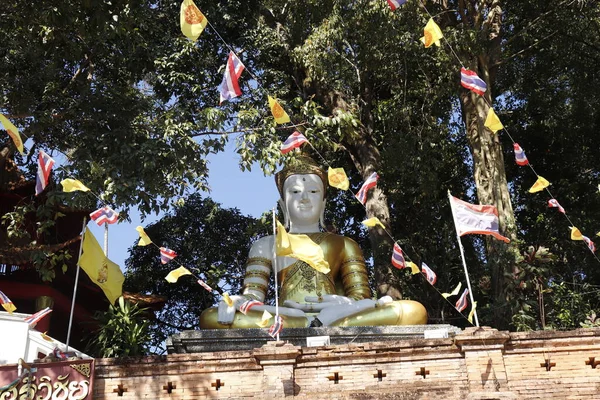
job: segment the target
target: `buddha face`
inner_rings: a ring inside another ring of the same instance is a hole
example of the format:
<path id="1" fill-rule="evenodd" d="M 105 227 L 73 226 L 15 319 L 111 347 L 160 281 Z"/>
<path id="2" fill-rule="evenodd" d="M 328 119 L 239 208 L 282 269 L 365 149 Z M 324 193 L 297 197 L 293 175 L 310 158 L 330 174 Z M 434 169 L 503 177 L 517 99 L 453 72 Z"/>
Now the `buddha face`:
<path id="1" fill-rule="evenodd" d="M 289 177 L 284 182 L 283 189 L 284 199 L 289 218 L 293 225 L 307 225 L 318 224 L 322 212 L 325 206 L 324 191 L 323 183 L 317 174 L 296 174 Z"/>

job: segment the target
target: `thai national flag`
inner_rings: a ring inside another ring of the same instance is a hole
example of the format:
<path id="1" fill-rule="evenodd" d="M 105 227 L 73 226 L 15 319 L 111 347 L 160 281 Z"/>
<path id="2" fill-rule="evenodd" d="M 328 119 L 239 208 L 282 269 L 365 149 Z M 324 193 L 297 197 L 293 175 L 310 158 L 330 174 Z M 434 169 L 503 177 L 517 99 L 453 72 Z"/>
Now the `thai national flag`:
<path id="1" fill-rule="evenodd" d="M 49 176 L 52 168 L 55 162 L 51 157 L 42 150 L 40 150 L 38 156 L 38 166 L 36 178 L 35 194 L 36 196 L 43 192 L 48 183 Z"/>
<path id="2" fill-rule="evenodd" d="M 514 151 L 516 163 L 521 166 L 524 166 L 529 164 L 528 160 L 523 149 L 522 149 L 518 143 L 514 143 L 513 148 L 514 146 Z"/>
<path id="3" fill-rule="evenodd" d="M 356 198 L 364 205 L 366 202 L 367 198 L 367 194 L 370 189 L 376 186 L 379 177 L 377 173 L 373 172 L 363 184 L 362 186 L 356 195 Z"/>
<path id="4" fill-rule="evenodd" d="M 239 311 L 246 315 L 249 310 L 253 307 L 258 305 L 262 305 L 265 304 L 257 300 L 247 300 L 240 306 Z"/>
<path id="5" fill-rule="evenodd" d="M 241 90 L 238 81 L 245 67 L 234 53 L 230 52 L 227 63 L 222 82 L 219 87 L 220 97 L 220 104 L 224 101 L 241 95 Z"/>
<path id="6" fill-rule="evenodd" d="M 200 279 L 196 282 L 209 292 L 212 292 L 213 290 L 210 286 Z"/>
<path id="7" fill-rule="evenodd" d="M 51 308 L 47 307 L 46 308 L 40 311 L 25 318 L 24 321 L 29 324 L 29 325 L 32 329 L 39 321 L 52 312 Z"/>
<path id="8" fill-rule="evenodd" d="M 390 7 L 392 11 L 393 11 L 400 7 L 401 5 L 405 4 L 407 0 L 387 0 L 388 4 Z"/>
<path id="9" fill-rule="evenodd" d="M 161 262 L 162 264 L 166 264 L 177 256 L 176 252 L 170 249 L 164 247 L 160 247 L 160 252 Z"/>
<path id="10" fill-rule="evenodd" d="M 559 212 L 565 214 L 565 209 L 560 205 L 556 199 L 552 199 L 548 200 L 548 206 L 552 208 L 558 208 Z"/>
<path id="11" fill-rule="evenodd" d="M 16 310 L 16 308 L 11 300 L 1 291 L 0 292 L 0 305 L 10 314 Z"/>
<path id="12" fill-rule="evenodd" d="M 403 252 L 400 246 L 396 243 L 395 243 L 393 247 L 393 253 L 391 261 L 394 266 L 395 267 L 399 269 L 404 269 L 406 266 L 405 259 L 403 255 Z"/>
<path id="13" fill-rule="evenodd" d="M 282 331 L 283 327 L 283 320 L 281 316 L 277 315 L 275 318 L 275 320 L 274 324 L 270 327 L 268 332 L 271 337 L 276 338 L 277 335 Z"/>
<path id="14" fill-rule="evenodd" d="M 435 285 L 435 284 L 437 280 L 437 276 L 434 271 L 429 268 L 423 261 L 422 263 L 422 273 L 425 274 L 427 280 L 431 285 Z"/>
<path id="15" fill-rule="evenodd" d="M 119 214 L 107 206 L 106 206 L 97 210 L 90 214 L 90 218 L 97 223 L 98 226 L 102 226 L 104 223 L 111 224 L 115 224 L 118 220 Z"/>
<path id="16" fill-rule="evenodd" d="M 478 76 L 474 71 L 468 70 L 464 68 L 461 68 L 461 85 L 477 94 L 482 95 L 486 92 L 487 86 L 485 82 L 480 78 Z"/>
<path id="17" fill-rule="evenodd" d="M 459 199 L 453 196 L 449 196 L 452 211 L 457 232 L 461 236 L 468 234 L 479 234 L 490 235 L 507 243 L 511 241 L 499 233 L 499 225 L 498 212 L 495 206 L 487 205 L 474 205 Z"/>
<path id="18" fill-rule="evenodd" d="M 296 131 L 291 134 L 281 146 L 281 153 L 286 154 L 295 148 L 300 147 L 304 143 L 308 142 L 307 138 L 301 133 Z"/>
<path id="19" fill-rule="evenodd" d="M 455 306 L 458 311 L 460 312 L 464 311 L 467 307 L 468 305 L 468 301 L 467 296 L 470 290 L 466 289 L 465 289 L 460 297 L 457 301 Z"/>
<path id="20" fill-rule="evenodd" d="M 592 241 L 587 237 L 583 235 L 582 236 L 583 240 L 586 244 L 592 253 L 594 253 L 596 250 L 594 242 Z"/>

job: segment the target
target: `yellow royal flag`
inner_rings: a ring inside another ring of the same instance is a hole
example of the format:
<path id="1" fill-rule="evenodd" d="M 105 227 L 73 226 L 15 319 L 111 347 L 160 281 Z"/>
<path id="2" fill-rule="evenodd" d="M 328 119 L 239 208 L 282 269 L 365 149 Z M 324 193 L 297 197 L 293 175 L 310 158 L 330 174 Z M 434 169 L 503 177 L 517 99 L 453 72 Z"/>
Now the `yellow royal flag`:
<path id="1" fill-rule="evenodd" d="M 234 304 L 228 293 L 223 293 L 222 297 L 224 302 L 230 307 L 232 307 Z"/>
<path id="2" fill-rule="evenodd" d="M 143 228 L 144 227 L 139 226 L 137 228 L 136 226 L 136 231 L 138 231 L 140 238 L 139 243 L 138 241 L 138 246 L 146 246 L 152 243 L 152 241 L 145 232 Z"/>
<path id="3" fill-rule="evenodd" d="M 280 124 L 289 123 L 290 119 L 288 115 L 278 102 L 278 101 L 270 96 L 268 96 L 268 101 L 270 109 L 272 114 L 275 119 L 276 123 Z"/>
<path id="4" fill-rule="evenodd" d="M 170 283 L 175 283 L 182 276 L 188 275 L 192 275 L 192 273 L 186 268 L 182 266 L 180 266 L 180 267 L 174 270 L 170 271 L 168 275 L 164 278 Z"/>
<path id="5" fill-rule="evenodd" d="M 265 310 L 263 313 L 261 320 L 261 321 L 255 323 L 260 327 L 263 328 L 268 327 L 270 319 L 272 318 L 272 314 Z"/>
<path id="6" fill-rule="evenodd" d="M 64 192 L 82 191 L 86 192 L 90 190 L 90 189 L 86 187 L 83 183 L 78 180 L 69 178 L 62 180 L 61 183 Z"/>
<path id="7" fill-rule="evenodd" d="M 208 21 L 192 0 L 184 0 L 181 5 L 180 14 L 180 22 L 182 33 L 188 38 L 195 42 L 207 25 Z"/>
<path id="8" fill-rule="evenodd" d="M 439 27 L 432 18 L 430 18 L 424 29 L 424 36 L 420 39 L 422 43 L 424 43 L 425 47 L 427 48 L 434 44 L 437 46 L 440 46 L 440 39 L 444 37 Z"/>
<path id="9" fill-rule="evenodd" d="M 328 181 L 331 186 L 343 190 L 349 190 L 349 181 L 345 172 L 343 168 L 333 168 L 329 167 L 328 172 Z"/>
<path id="10" fill-rule="evenodd" d="M 376 217 L 373 217 L 366 220 L 362 221 L 362 224 L 368 227 L 372 227 L 379 226 L 384 229 L 385 229 L 385 227 L 381 221 Z"/>
<path id="11" fill-rule="evenodd" d="M 578 241 L 583 240 L 583 236 L 579 229 L 575 227 L 570 227 L 571 233 L 571 240 L 576 240 Z"/>
<path id="12" fill-rule="evenodd" d="M 298 259 L 305 262 L 318 271 L 325 274 L 330 271 L 329 264 L 324 258 L 324 254 L 321 247 L 306 235 L 302 234 L 288 234 L 282 224 L 277 220 L 276 249 L 277 256 L 286 256 Z"/>
<path id="13" fill-rule="evenodd" d="M 548 187 L 550 184 L 546 179 L 540 176 L 539 175 L 537 180 L 534 184 L 529 190 L 529 193 L 534 193 L 539 192 Z"/>
<path id="14" fill-rule="evenodd" d="M 82 250 L 82 254 L 79 260 L 78 264 L 86 273 L 93 282 L 100 287 L 112 305 L 122 294 L 122 287 L 124 280 L 124 276 L 119 266 L 107 258 L 98 242 L 89 229 L 86 228 L 83 241 Z"/>
<path id="15" fill-rule="evenodd" d="M 500 121 L 493 108 L 490 108 L 487 115 L 484 125 L 486 127 L 495 133 L 500 130 L 504 128 L 503 124 Z"/>
<path id="16" fill-rule="evenodd" d="M 419 274 L 421 271 L 419 267 L 414 263 L 410 261 L 407 261 L 406 264 L 411 270 L 412 275 Z"/>
<path id="17" fill-rule="evenodd" d="M 0 114 L 0 121 L 7 133 L 11 138 L 16 147 L 22 155 L 24 151 L 23 148 L 23 142 L 21 138 L 18 130 L 4 115 Z"/>
<path id="18" fill-rule="evenodd" d="M 451 293 L 442 293 L 442 296 L 445 298 L 449 298 L 447 297 L 458 295 L 462 286 L 462 284 L 460 281 L 459 283 Z"/>
<path id="19" fill-rule="evenodd" d="M 475 312 L 477 305 L 477 301 L 473 302 L 471 310 L 468 315 L 468 320 L 472 325 L 473 323 L 473 316 Z"/>

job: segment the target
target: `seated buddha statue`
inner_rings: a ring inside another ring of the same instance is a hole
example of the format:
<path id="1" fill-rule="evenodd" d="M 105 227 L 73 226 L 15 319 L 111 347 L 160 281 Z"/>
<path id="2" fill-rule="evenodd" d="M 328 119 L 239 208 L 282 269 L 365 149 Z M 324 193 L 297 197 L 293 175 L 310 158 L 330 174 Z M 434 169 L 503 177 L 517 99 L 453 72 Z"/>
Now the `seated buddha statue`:
<path id="1" fill-rule="evenodd" d="M 324 260 L 329 264 L 329 273 L 320 272 L 305 262 L 288 256 L 277 256 L 274 263 L 274 236 L 266 236 L 256 241 L 250 249 L 241 295 L 230 295 L 230 301 L 221 300 L 217 307 L 207 309 L 200 315 L 200 328 L 207 329 L 256 328 L 265 310 L 275 315 L 275 306 L 257 304 L 244 314 L 239 307 L 248 300 L 265 301 L 269 281 L 272 273 L 277 273 L 279 313 L 283 320 L 284 327 L 335 326 L 424 325 L 428 317 L 425 309 L 419 302 L 408 300 L 393 300 L 389 295 L 374 301 L 368 281 L 368 275 L 363 254 L 356 242 L 350 238 L 321 230 L 326 202 L 327 174 L 310 158 L 301 156 L 274 175 L 281 198 L 280 204 L 285 216 L 285 225 L 289 227 L 289 234 L 306 235 L 322 249 Z"/>

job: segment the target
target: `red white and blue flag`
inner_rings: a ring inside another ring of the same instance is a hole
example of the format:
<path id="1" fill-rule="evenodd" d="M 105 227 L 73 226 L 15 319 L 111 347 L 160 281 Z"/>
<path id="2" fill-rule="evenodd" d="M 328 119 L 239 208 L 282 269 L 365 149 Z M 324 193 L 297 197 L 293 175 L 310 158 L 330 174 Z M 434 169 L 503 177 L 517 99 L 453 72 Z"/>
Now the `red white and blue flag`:
<path id="1" fill-rule="evenodd" d="M 467 296 L 470 290 L 466 289 L 465 289 L 460 297 L 457 301 L 455 306 L 458 311 L 461 312 L 465 310 L 468 306 L 468 301 Z"/>
<path id="2" fill-rule="evenodd" d="M 401 5 L 405 4 L 407 0 L 387 0 L 387 2 L 391 9 L 393 11 L 400 7 Z"/>
<path id="3" fill-rule="evenodd" d="M 239 311 L 246 315 L 249 310 L 253 307 L 258 305 L 262 305 L 265 304 L 257 300 L 247 300 L 240 306 Z"/>
<path id="4" fill-rule="evenodd" d="M 48 183 L 49 176 L 52 168 L 55 162 L 51 157 L 42 150 L 40 150 L 38 156 L 38 166 L 36 178 L 35 194 L 36 196 L 43 192 Z"/>
<path id="5" fill-rule="evenodd" d="M 209 285 L 200 279 L 196 282 L 202 287 L 209 292 L 212 292 L 213 290 Z"/>
<path id="6" fill-rule="evenodd" d="M 522 149 L 518 143 L 514 143 L 513 148 L 514 146 L 514 151 L 516 163 L 521 166 L 524 166 L 529 164 L 528 160 L 523 149 Z"/>
<path id="7" fill-rule="evenodd" d="M 456 229 L 459 236 L 470 234 L 478 234 L 491 235 L 497 239 L 504 241 L 506 243 L 510 242 L 509 238 L 502 236 L 499 232 L 499 223 L 498 212 L 495 206 L 487 205 L 474 205 L 461 200 L 449 194 L 449 198 Z"/>
<path id="8" fill-rule="evenodd" d="M 283 320 L 281 316 L 280 315 L 276 315 L 274 324 L 270 327 L 268 332 L 271 337 L 276 338 L 277 335 L 282 331 L 283 327 Z"/>
<path id="9" fill-rule="evenodd" d="M 552 199 L 548 200 L 548 206 L 551 208 L 558 208 L 559 212 L 565 214 L 565 209 L 560 205 L 556 199 Z"/>
<path id="10" fill-rule="evenodd" d="M 435 273 L 426 263 L 422 262 L 422 273 L 425 274 L 427 280 L 431 285 L 435 285 L 435 284 L 437 280 L 437 276 Z"/>
<path id="11" fill-rule="evenodd" d="M 399 269 L 404 269 L 406 266 L 405 259 L 403 255 L 403 252 L 400 246 L 396 243 L 395 243 L 393 247 L 393 252 L 392 256 L 391 261 L 394 266 L 395 267 Z"/>
<path id="12" fill-rule="evenodd" d="M 220 104 L 224 101 L 234 98 L 242 94 L 238 81 L 245 67 L 234 53 L 230 52 L 227 63 L 222 82 L 219 87 L 220 97 Z"/>
<path id="13" fill-rule="evenodd" d="M 32 329 L 39 321 L 52 312 L 51 308 L 47 307 L 46 308 L 35 313 L 25 318 L 24 321 L 29 324 L 29 325 Z"/>
<path id="14" fill-rule="evenodd" d="M 1 291 L 0 292 L 0 305 L 10 314 L 16 310 L 16 308 L 11 300 Z"/>
<path id="15" fill-rule="evenodd" d="M 592 253 L 594 253 L 596 250 L 594 242 L 592 241 L 587 237 L 583 235 L 582 234 L 582 238 L 583 240 L 586 244 Z"/>
<path id="16" fill-rule="evenodd" d="M 487 86 L 485 82 L 473 71 L 461 67 L 461 85 L 466 88 L 477 94 L 482 95 L 486 92 Z"/>
<path id="17" fill-rule="evenodd" d="M 164 247 L 160 247 L 160 254 L 161 262 L 162 264 L 166 264 L 170 261 L 177 257 L 177 253 L 174 251 L 170 249 Z"/>
<path id="18" fill-rule="evenodd" d="M 105 206 L 95 211 L 90 214 L 90 218 L 97 223 L 98 226 L 102 226 L 104 223 L 111 224 L 115 224 L 118 220 L 119 214 L 107 206 Z"/>
<path id="19" fill-rule="evenodd" d="M 376 186 L 379 177 L 377 173 L 373 172 L 363 184 L 362 186 L 359 190 L 355 197 L 364 205 L 366 202 L 367 198 L 367 194 L 370 189 Z"/>
<path id="20" fill-rule="evenodd" d="M 299 147 L 304 143 L 308 142 L 307 138 L 301 133 L 296 131 L 291 134 L 281 146 L 281 153 L 286 154 L 292 150 Z"/>

